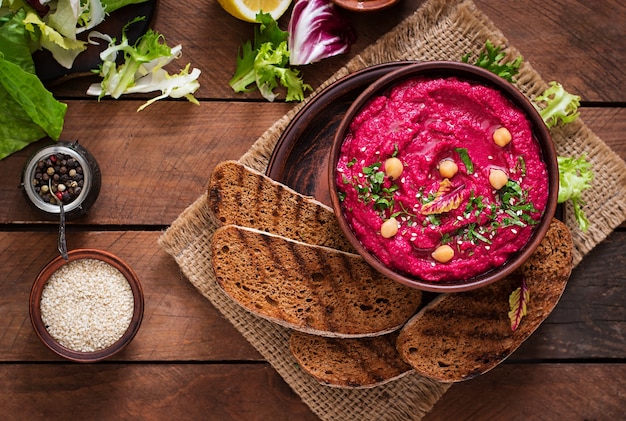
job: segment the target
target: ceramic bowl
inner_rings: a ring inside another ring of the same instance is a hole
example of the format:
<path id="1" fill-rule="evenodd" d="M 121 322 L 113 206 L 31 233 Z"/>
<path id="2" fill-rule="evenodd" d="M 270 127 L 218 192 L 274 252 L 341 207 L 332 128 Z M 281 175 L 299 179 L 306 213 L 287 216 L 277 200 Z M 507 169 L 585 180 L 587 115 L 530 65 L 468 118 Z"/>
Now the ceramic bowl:
<path id="1" fill-rule="evenodd" d="M 328 172 L 329 193 L 333 209 L 343 231 L 354 247 L 370 265 L 388 277 L 403 284 L 426 291 L 441 292 L 454 292 L 470 290 L 484 286 L 499 280 L 510 274 L 516 269 L 532 254 L 544 237 L 556 210 L 558 190 L 558 168 L 553 141 L 541 117 L 531 103 L 514 85 L 486 70 L 469 64 L 453 62 L 422 62 L 406 66 L 382 76 L 363 91 L 351 105 L 343 117 L 335 133 L 329 159 Z M 535 226 L 531 238 L 502 265 L 477 275 L 473 275 L 469 278 L 435 281 L 427 280 L 390 269 L 366 249 L 355 235 L 345 217 L 337 189 L 337 165 L 345 136 L 354 117 L 372 98 L 385 93 L 393 86 L 408 79 L 417 77 L 438 78 L 452 77 L 488 86 L 498 90 L 524 113 L 531 126 L 532 133 L 539 145 L 542 158 L 547 168 L 548 201 L 541 219 Z"/>
<path id="2" fill-rule="evenodd" d="M 118 257 L 106 251 L 94 249 L 78 249 L 68 252 L 68 262 L 60 256 L 49 262 L 38 275 L 31 289 L 29 306 L 31 322 L 36 334 L 46 347 L 58 355 L 72 361 L 86 363 L 101 361 L 118 353 L 130 343 L 138 331 L 142 321 L 144 309 L 144 296 L 142 287 L 137 276 L 131 267 Z M 118 340 L 102 349 L 86 352 L 71 349 L 59 343 L 47 329 L 43 320 L 41 304 L 43 291 L 50 278 L 54 273 L 67 264 L 82 259 L 93 259 L 107 264 L 119 270 L 128 283 L 132 292 L 133 304 L 132 317 L 128 326 L 122 335 Z"/>
<path id="3" fill-rule="evenodd" d="M 344 9 L 349 10 L 355 12 L 373 12 L 385 9 L 390 7 L 397 3 L 400 0 L 332 0 L 336 5 Z"/>

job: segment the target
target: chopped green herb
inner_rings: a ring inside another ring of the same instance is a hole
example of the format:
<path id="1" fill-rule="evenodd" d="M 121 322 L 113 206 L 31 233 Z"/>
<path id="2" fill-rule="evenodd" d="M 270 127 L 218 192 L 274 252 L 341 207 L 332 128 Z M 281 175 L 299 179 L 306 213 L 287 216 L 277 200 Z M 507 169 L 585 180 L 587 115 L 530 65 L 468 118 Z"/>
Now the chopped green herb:
<path id="1" fill-rule="evenodd" d="M 490 40 L 486 40 L 484 48 L 480 53 L 478 57 L 473 64 L 486 69 L 512 83 L 514 83 L 513 79 L 517 74 L 523 60 L 522 56 L 518 56 L 515 60 L 509 63 L 502 62 L 506 57 L 506 53 L 502 52 L 502 47 L 498 47 L 493 45 Z M 462 57 L 462 62 L 469 63 L 470 53 L 468 53 Z"/>
<path id="2" fill-rule="evenodd" d="M 456 151 L 459 155 L 466 168 L 467 174 L 469 175 L 473 174 L 474 170 L 474 166 L 473 163 L 470 158 L 468 152 L 466 148 L 456 148 Z"/>

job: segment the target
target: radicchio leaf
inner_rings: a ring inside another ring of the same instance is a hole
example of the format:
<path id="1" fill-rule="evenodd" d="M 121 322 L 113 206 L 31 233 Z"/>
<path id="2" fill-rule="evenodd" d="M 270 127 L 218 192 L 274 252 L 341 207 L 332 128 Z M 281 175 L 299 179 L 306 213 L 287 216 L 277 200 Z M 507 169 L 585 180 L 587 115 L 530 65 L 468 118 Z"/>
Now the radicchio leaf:
<path id="1" fill-rule="evenodd" d="M 515 331 L 520 325 L 522 317 L 527 315 L 527 304 L 530 298 L 530 294 L 524 279 L 522 277 L 521 286 L 511 293 L 509 297 L 509 302 L 510 310 L 508 314 L 511 324 L 512 331 Z"/>
<path id="2" fill-rule="evenodd" d="M 420 212 L 425 215 L 440 214 L 458 208 L 463 200 L 464 185 L 454 188 L 452 184 L 448 178 L 444 178 L 440 183 L 434 199 L 430 202 L 423 204 L 421 208 Z"/>
<path id="3" fill-rule="evenodd" d="M 289 61 L 291 65 L 304 65 L 316 62 L 322 59 L 347 52 L 356 38 L 355 33 L 347 21 L 330 0 L 298 0 L 294 6 L 288 27 L 289 38 L 288 43 L 290 54 Z"/>

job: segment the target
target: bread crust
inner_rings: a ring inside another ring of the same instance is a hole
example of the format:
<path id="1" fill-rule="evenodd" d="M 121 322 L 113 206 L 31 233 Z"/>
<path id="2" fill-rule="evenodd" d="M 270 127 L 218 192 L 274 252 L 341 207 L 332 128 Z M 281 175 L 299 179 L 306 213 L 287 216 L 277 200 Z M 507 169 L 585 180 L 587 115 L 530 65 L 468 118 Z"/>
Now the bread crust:
<path id="1" fill-rule="evenodd" d="M 333 248 L 344 251 L 355 252 L 353 248 L 343 233 L 331 208 L 309 196 L 305 196 L 236 161 L 223 161 L 217 165 L 212 173 L 208 187 L 208 204 L 215 222 L 218 226 L 235 225 L 254 228 L 298 241 Z"/>
<path id="2" fill-rule="evenodd" d="M 420 374 L 444 382 L 456 382 L 473 378 L 490 370 L 503 361 L 531 335 L 556 306 L 564 290 L 572 269 L 572 237 L 566 225 L 554 218 L 543 241 L 527 261 L 512 275 L 493 284 L 471 291 L 441 295 L 424 307 L 401 329 L 396 345 L 402 358 Z M 519 285 L 523 276 L 530 293 L 530 300 L 527 307 L 528 312 L 517 329 L 512 331 L 509 318 L 509 296 Z"/>
<path id="3" fill-rule="evenodd" d="M 318 335 L 347 338 L 377 336 L 397 330 L 416 312 L 421 302 L 421 291 L 402 285 L 383 276 L 364 261 L 361 256 L 325 247 L 307 244 L 250 228 L 229 225 L 216 229 L 212 244 L 212 262 L 217 281 L 228 296 L 252 313 L 289 328 Z"/>
<path id="4" fill-rule="evenodd" d="M 350 339 L 328 338 L 295 331 L 292 334 L 289 342 L 290 350 L 301 368 L 321 383 L 332 387 L 358 389 L 372 388 L 390 382 L 413 372 L 412 367 L 402 360 L 395 347 L 398 332 L 371 338 Z"/>

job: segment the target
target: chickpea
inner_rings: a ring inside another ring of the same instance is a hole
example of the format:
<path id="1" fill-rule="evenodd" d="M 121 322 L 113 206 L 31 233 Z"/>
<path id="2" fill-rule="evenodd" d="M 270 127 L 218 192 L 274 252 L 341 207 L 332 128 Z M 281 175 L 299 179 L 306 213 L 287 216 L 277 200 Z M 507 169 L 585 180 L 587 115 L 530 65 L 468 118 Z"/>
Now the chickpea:
<path id="1" fill-rule="evenodd" d="M 393 217 L 392 217 L 387 220 L 381 225 L 381 235 L 385 238 L 390 238 L 396 235 L 398 231 L 399 227 L 398 221 Z"/>
<path id="2" fill-rule="evenodd" d="M 508 181 L 508 177 L 506 173 L 502 170 L 498 169 L 491 169 L 489 176 L 489 181 L 491 185 L 494 189 L 498 190 L 505 186 Z"/>
<path id="3" fill-rule="evenodd" d="M 440 246 L 430 255 L 438 262 L 443 263 L 447 263 L 452 259 L 454 255 L 454 251 L 452 247 L 446 244 Z"/>
<path id="4" fill-rule="evenodd" d="M 453 160 L 449 159 L 445 159 L 439 162 L 439 171 L 440 175 L 444 178 L 452 178 L 458 171 L 458 166 Z"/>
<path id="5" fill-rule="evenodd" d="M 506 127 L 501 127 L 497 129 L 496 129 L 493 134 L 493 140 L 498 146 L 503 147 L 507 145 L 512 139 L 512 135 Z"/>
<path id="6" fill-rule="evenodd" d="M 399 178 L 403 171 L 403 165 L 400 159 L 395 157 L 391 157 L 386 160 L 384 164 L 385 174 L 393 180 L 395 180 Z"/>

